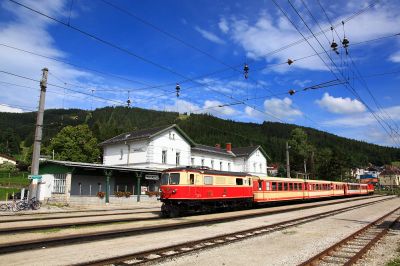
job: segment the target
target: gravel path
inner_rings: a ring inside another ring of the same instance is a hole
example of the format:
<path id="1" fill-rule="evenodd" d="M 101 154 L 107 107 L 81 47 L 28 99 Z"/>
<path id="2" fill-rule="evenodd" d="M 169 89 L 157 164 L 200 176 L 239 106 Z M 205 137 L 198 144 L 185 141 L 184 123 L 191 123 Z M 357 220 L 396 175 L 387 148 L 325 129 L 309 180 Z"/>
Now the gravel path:
<path id="1" fill-rule="evenodd" d="M 299 226 L 295 228 L 249 239 L 231 244 L 177 258 L 160 263 L 158 265 L 173 266 L 194 264 L 201 265 L 297 265 L 303 262 L 344 238 L 393 209 L 396 209 L 400 204 L 400 198 L 396 200 L 344 213 Z M 393 252 L 382 247 L 382 251 L 385 254 Z M 368 261 L 364 265 L 372 265 Z M 386 244 L 394 246 L 393 242 Z M 379 257 L 373 261 L 380 261 Z"/>
<path id="2" fill-rule="evenodd" d="M 374 246 L 370 251 L 365 254 L 361 260 L 357 262 L 356 266 L 383 266 L 387 264 L 391 260 L 396 258 L 400 258 L 400 223 L 397 223 L 396 227 L 389 231 L 389 233 L 384 237 L 376 244 Z"/>
<path id="3" fill-rule="evenodd" d="M 277 265 L 292 264 L 296 261 L 302 261 L 324 247 L 323 243 L 327 244 L 335 242 L 338 236 L 330 232 L 334 231 L 341 237 L 347 233 L 382 215 L 394 206 L 400 205 L 400 199 L 395 199 L 373 205 L 373 211 L 370 206 L 348 212 L 346 216 L 338 215 L 328 219 L 319 220 L 310 224 L 307 228 L 300 227 L 277 233 L 206 251 L 196 255 L 187 256 L 174 261 L 172 265 L 186 265 L 195 263 L 199 265 L 220 265 L 224 263 L 234 265 L 273 264 Z M 30 265 L 69 265 L 81 262 L 123 255 L 180 243 L 190 240 L 196 240 L 227 233 L 275 223 L 322 212 L 362 203 L 370 199 L 351 203 L 345 203 L 338 205 L 333 205 L 298 211 L 269 215 L 237 221 L 198 227 L 180 229 L 171 231 L 124 237 L 114 239 L 97 241 L 86 243 L 7 254 L 0 256 L 0 261 L 12 265 L 24 265 L 28 260 Z M 307 250 L 307 257 L 304 253 L 299 253 L 299 250 Z M 276 254 L 286 254 L 286 258 L 278 256 Z M 200 215 L 189 219 L 201 218 Z M 257 239 L 262 242 L 253 243 Z M 309 241 L 304 242 L 304 238 Z"/>

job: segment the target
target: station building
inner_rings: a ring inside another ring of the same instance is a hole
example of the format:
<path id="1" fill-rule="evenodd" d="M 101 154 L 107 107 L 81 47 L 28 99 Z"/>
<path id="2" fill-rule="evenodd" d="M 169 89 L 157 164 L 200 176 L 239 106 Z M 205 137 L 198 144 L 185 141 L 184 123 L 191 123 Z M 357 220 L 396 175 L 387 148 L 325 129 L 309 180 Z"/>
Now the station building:
<path id="1" fill-rule="evenodd" d="M 260 176 L 267 176 L 267 160 L 268 156 L 261 146 L 241 147 L 232 147 L 232 143 L 226 143 L 224 148 L 219 144 L 209 146 L 195 143 L 180 127 L 174 124 L 166 126 L 124 133 L 100 143 L 103 150 L 103 163 L 101 164 L 46 160 L 41 162 L 40 169 L 42 180 L 40 187 L 40 200 L 50 199 L 56 201 L 80 204 L 96 204 L 107 202 L 120 204 L 144 200 L 155 200 L 159 189 L 159 181 L 162 170 L 179 166 L 201 166 L 216 170 L 240 172 L 244 172 Z"/>

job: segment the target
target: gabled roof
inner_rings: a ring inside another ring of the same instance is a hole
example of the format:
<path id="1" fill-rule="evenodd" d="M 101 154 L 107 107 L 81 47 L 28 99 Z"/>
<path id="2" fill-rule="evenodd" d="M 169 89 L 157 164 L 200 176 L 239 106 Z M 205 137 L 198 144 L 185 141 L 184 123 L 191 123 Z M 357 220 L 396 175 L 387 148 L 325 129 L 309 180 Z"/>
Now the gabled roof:
<path id="1" fill-rule="evenodd" d="M 248 157 L 252 154 L 258 149 L 259 149 L 264 156 L 269 159 L 271 158 L 268 155 L 260 145 L 256 145 L 258 146 L 240 147 L 232 148 L 232 152 L 238 157 Z"/>
<path id="2" fill-rule="evenodd" d="M 189 143 L 189 144 L 193 146 L 195 144 L 193 140 L 190 139 L 182 129 L 180 129 L 178 125 L 174 124 L 172 125 L 162 126 L 148 129 L 136 130 L 137 131 L 128 132 L 118 135 L 110 139 L 106 140 L 99 144 L 100 146 L 104 146 L 104 145 L 123 142 L 131 140 L 149 139 L 165 132 L 171 129 L 174 129 L 180 133 Z"/>
<path id="3" fill-rule="evenodd" d="M 215 153 L 232 157 L 236 157 L 234 156 L 236 155 L 231 152 L 226 151 L 226 149 L 209 146 L 200 144 L 196 144 L 192 147 L 192 151 L 208 152 Z"/>

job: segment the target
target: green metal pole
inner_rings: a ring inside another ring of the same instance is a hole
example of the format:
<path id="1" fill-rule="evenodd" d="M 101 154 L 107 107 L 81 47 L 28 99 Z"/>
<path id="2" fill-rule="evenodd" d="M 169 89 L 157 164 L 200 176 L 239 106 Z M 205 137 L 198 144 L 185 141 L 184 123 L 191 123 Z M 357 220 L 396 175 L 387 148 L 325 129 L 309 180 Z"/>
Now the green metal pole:
<path id="1" fill-rule="evenodd" d="M 140 174 L 136 174 L 137 178 L 137 202 L 140 202 L 141 188 L 141 172 Z"/>
<path id="2" fill-rule="evenodd" d="M 110 189 L 110 178 L 112 174 L 112 171 L 107 171 L 106 169 L 105 173 L 106 177 L 106 193 L 105 202 L 108 203 L 109 203 Z"/>

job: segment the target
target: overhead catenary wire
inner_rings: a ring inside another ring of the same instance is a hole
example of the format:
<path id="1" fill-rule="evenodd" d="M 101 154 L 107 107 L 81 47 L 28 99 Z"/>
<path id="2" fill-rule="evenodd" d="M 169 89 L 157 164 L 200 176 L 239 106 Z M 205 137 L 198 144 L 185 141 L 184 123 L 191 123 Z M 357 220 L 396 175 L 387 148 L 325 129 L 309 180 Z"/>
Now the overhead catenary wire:
<path id="1" fill-rule="evenodd" d="M 68 24 L 56 18 L 55 18 L 33 8 L 14 0 L 8 0 L 11 2 L 16 4 L 37 14 L 45 17 L 53 21 L 65 26 L 86 36 L 92 39 L 111 47 L 127 54 L 149 64 L 171 73 L 181 77 L 185 79 L 189 79 L 195 83 L 201 84 L 201 82 L 192 79 L 176 71 L 155 62 L 137 54 L 125 48 L 119 46 L 115 44 L 100 37 L 85 31 L 77 27 Z M 268 112 L 260 110 L 247 104 L 246 105 L 253 109 L 257 111 L 268 115 L 276 119 L 281 122 L 284 121 Z M 235 99 L 233 97 L 214 89 L 208 87 L 210 90 L 229 98 Z"/>
<path id="2" fill-rule="evenodd" d="M 294 6 L 291 2 L 292 1 L 288 0 L 289 3 L 293 9 L 300 18 L 306 27 L 311 33 L 314 37 L 332 63 L 336 68 L 343 78 L 346 79 L 337 67 L 335 63 L 313 32 Z M 286 13 L 275 0 L 272 0 L 277 7 L 284 15 L 287 19 L 294 27 L 298 32 L 306 41 L 311 48 L 317 53 L 315 49 L 304 35 Z M 394 143 L 398 144 L 396 140 L 387 130 L 387 129 L 382 123 L 379 118 L 376 117 L 376 115 L 371 108 L 367 105 L 366 106 L 367 108 L 371 114 L 372 114 L 375 119 L 388 135 L 393 139 Z M 347 89 L 351 92 L 362 102 L 364 101 L 358 96 L 357 97 L 357 93 L 349 82 L 348 82 L 344 84 Z M 339 77 L 337 75 L 320 55 L 319 56 L 319 57 L 333 75 L 337 78 Z"/>
<path id="3" fill-rule="evenodd" d="M 19 2 L 14 0 L 8 0 L 10 1 L 25 8 L 54 21 L 81 33 L 93 39 L 103 43 L 121 51 L 126 53 L 154 66 L 158 67 L 162 69 L 170 72 L 179 76 L 184 77 L 184 76 L 177 72 L 171 69 L 161 65 L 157 63 L 147 59 L 126 49 L 101 38 L 85 31 L 74 26 L 72 26 L 46 14 Z M 360 11 L 359 10 L 359 14 L 363 13 L 363 12 L 369 8 L 370 8 L 375 5 L 377 1 L 376 2 L 371 4 L 367 7 Z M 296 46 L 297 42 L 290 44 Z M 353 19 L 356 15 L 348 19 L 349 20 Z M 288 46 L 281 48 L 286 49 L 290 47 Z M 192 81 L 192 79 L 188 78 L 186 80 Z M 182 81 L 178 82 L 182 84 Z M 267 54 L 271 54 L 271 51 L 270 53 Z M 300 42 L 302 42 L 301 39 Z"/>
<path id="4" fill-rule="evenodd" d="M 400 135 L 398 131 L 399 127 L 398 125 L 392 117 L 384 110 L 375 97 L 369 87 L 368 84 L 362 76 L 362 75 L 359 69 L 355 63 L 352 57 L 348 52 L 348 49 L 346 53 L 350 59 L 351 63 L 355 70 L 355 74 L 361 82 L 360 82 L 368 92 L 378 110 L 383 114 L 385 114 L 388 119 L 392 121 L 392 122 L 397 128 L 397 130 L 395 129 L 388 123 L 382 118 L 384 122 L 389 128 L 389 129 L 400 137 Z M 320 1 L 321 0 L 317 0 L 318 3 L 324 14 L 327 19 L 328 23 L 332 25 L 332 22 L 328 14 Z M 342 42 L 342 40 L 335 28 L 334 30 L 339 40 Z M 346 22 L 342 21 L 343 27 L 343 31 L 345 23 Z M 384 37 L 382 37 L 377 39 L 377 40 L 384 39 Z M 400 34 L 398 33 L 393 36 L 397 36 Z M 378 112 L 377 116 L 380 117 L 380 115 Z"/>

